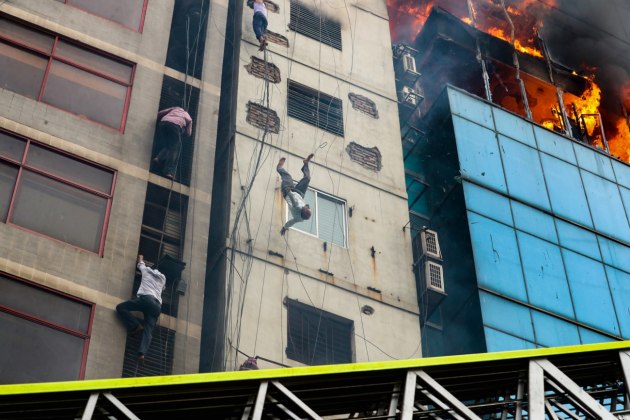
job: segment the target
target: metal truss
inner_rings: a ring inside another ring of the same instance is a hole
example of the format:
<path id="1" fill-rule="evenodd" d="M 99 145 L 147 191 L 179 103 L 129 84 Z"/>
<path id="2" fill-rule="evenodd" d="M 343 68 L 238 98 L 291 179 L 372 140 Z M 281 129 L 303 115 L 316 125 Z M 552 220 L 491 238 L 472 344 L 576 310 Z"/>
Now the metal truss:
<path id="1" fill-rule="evenodd" d="M 278 419 L 481 419 L 522 420 L 599 419 L 603 420 L 630 419 L 630 398 L 627 385 L 630 378 L 630 342 L 623 349 L 618 343 L 608 350 L 585 351 L 576 346 L 571 351 L 557 352 L 552 349 L 492 354 L 423 359 L 395 362 L 191 375 L 176 377 L 139 378 L 110 381 L 92 381 L 98 389 L 80 389 L 85 382 L 68 383 L 63 387 L 47 386 L 34 392 L 3 394 L 8 386 L 0 386 L 0 418 L 35 418 L 132 419 L 172 416 L 177 418 Z"/>

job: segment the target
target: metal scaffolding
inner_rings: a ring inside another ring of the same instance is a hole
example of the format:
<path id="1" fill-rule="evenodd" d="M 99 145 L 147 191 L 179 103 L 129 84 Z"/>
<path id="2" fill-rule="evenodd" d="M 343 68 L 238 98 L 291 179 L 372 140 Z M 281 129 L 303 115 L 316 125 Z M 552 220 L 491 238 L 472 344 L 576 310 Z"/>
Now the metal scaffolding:
<path id="1" fill-rule="evenodd" d="M 555 348 L 384 362 L 203 374 L 0 386 L 0 418 L 35 418 L 130 419 L 163 417 L 182 418 L 260 419 L 266 418 L 315 419 L 332 418 L 377 419 L 630 419 L 630 409 L 627 383 L 630 378 L 630 341 L 609 343 Z"/>

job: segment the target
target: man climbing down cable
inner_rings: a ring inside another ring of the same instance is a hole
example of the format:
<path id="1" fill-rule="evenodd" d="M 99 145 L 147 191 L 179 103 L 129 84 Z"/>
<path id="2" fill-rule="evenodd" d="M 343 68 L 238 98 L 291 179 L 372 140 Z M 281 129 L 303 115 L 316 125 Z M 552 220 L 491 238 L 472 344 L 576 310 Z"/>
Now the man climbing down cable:
<path id="1" fill-rule="evenodd" d="M 310 219 L 311 215 L 311 210 L 309 205 L 305 203 L 304 198 L 307 189 L 310 182 L 310 172 L 308 164 L 314 155 L 310 154 L 307 158 L 303 160 L 303 165 L 301 169 L 304 177 L 296 184 L 291 175 L 283 167 L 286 160 L 284 157 L 280 159 L 277 165 L 277 170 L 281 177 L 281 190 L 284 198 L 288 205 L 292 218 L 285 223 L 280 232 L 281 235 L 284 235 L 288 229 L 296 223 Z"/>
<path id="2" fill-rule="evenodd" d="M 128 300 L 117 305 L 116 309 L 118 314 L 132 335 L 142 333 L 142 337 L 140 346 L 138 350 L 138 361 L 142 363 L 152 340 L 152 333 L 161 312 L 161 295 L 166 283 L 166 277 L 159 270 L 146 267 L 142 254 L 137 256 L 137 267 L 140 271 L 142 275 L 141 283 L 135 298 Z M 130 313 L 134 311 L 142 312 L 144 316 L 144 321 L 143 323 Z"/>
<path id="3" fill-rule="evenodd" d="M 171 107 L 158 112 L 158 118 L 159 122 L 158 129 L 158 136 L 163 146 L 157 156 L 153 158 L 153 162 L 158 165 L 162 162 L 162 172 L 164 176 L 170 179 L 174 178 L 181 149 L 181 134 L 185 131 L 188 137 L 192 135 L 192 119 L 188 113 L 181 107 Z"/>
<path id="4" fill-rule="evenodd" d="M 266 6 L 263 0 L 248 0 L 248 6 L 254 10 L 253 21 L 253 29 L 256 36 L 260 43 L 259 50 L 262 51 L 266 48 L 267 44 L 266 37 L 266 31 L 268 22 L 267 19 L 267 11 Z"/>

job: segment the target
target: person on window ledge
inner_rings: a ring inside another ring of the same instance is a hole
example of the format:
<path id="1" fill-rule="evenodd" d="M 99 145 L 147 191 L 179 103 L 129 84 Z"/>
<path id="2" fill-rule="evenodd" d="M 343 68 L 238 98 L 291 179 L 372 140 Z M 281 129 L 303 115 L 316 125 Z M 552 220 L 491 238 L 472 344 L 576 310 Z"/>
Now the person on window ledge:
<path id="1" fill-rule="evenodd" d="M 266 34 L 266 29 L 268 24 L 267 17 L 267 11 L 266 6 L 263 0 L 248 0 L 247 5 L 254 10 L 253 21 L 253 29 L 256 37 L 259 41 L 259 51 L 263 51 L 267 47 Z"/>
<path id="2" fill-rule="evenodd" d="M 138 361 L 142 363 L 152 340 L 152 333 L 161 312 L 161 295 L 166 283 L 166 277 L 158 270 L 147 267 L 143 259 L 143 255 L 138 255 L 137 262 L 137 267 L 140 271 L 142 275 L 141 283 L 135 298 L 128 300 L 117 305 L 116 309 L 118 314 L 131 335 L 142 334 L 141 342 L 138 352 Z M 131 311 L 135 311 L 142 312 L 144 316 L 144 323 L 131 314 Z"/>
<path id="3" fill-rule="evenodd" d="M 158 118 L 159 122 L 158 129 L 158 137 L 163 147 L 155 158 L 153 158 L 153 162 L 158 165 L 162 164 L 162 172 L 164 176 L 170 179 L 174 179 L 176 169 L 181 149 L 181 136 L 184 131 L 188 137 L 192 135 L 192 119 L 188 113 L 181 107 L 171 107 L 158 112 Z"/>
<path id="4" fill-rule="evenodd" d="M 296 223 L 310 219 L 311 215 L 311 210 L 309 205 L 304 202 L 304 197 L 310 182 L 310 172 L 308 164 L 314 155 L 310 154 L 307 158 L 303 160 L 303 165 L 301 169 L 304 177 L 296 184 L 291 175 L 283 167 L 286 160 L 284 157 L 280 159 L 277 165 L 277 170 L 281 177 L 281 188 L 282 194 L 288 205 L 292 218 L 285 223 L 280 232 L 281 235 L 284 235 L 288 229 Z"/>

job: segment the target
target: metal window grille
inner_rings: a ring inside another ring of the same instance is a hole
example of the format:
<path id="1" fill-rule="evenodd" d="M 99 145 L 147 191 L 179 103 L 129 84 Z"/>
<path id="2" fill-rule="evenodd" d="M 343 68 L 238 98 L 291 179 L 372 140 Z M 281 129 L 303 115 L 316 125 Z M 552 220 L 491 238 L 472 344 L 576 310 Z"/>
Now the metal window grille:
<path id="1" fill-rule="evenodd" d="M 353 321 L 290 299 L 285 300 L 288 310 L 288 333 L 286 353 L 289 358 L 308 365 L 348 363 L 353 361 L 352 339 L 354 330 Z"/>
<path id="2" fill-rule="evenodd" d="M 122 377 L 136 377 L 168 375 L 172 373 L 173 356 L 175 337 L 175 331 L 162 326 L 156 325 L 154 329 L 150 347 L 145 355 L 145 359 L 143 364 L 137 363 L 137 351 L 139 347 L 141 339 L 141 334 L 133 336 L 128 336 L 125 351 L 123 364 Z"/>
<path id="3" fill-rule="evenodd" d="M 427 288 L 444 292 L 443 269 L 441 265 L 427 260 L 425 267 L 425 276 L 426 280 Z"/>
<path id="4" fill-rule="evenodd" d="M 325 17 L 309 9 L 302 3 L 296 0 L 292 0 L 290 4 L 290 18 L 289 29 L 337 49 L 342 50 L 341 31 L 341 27 L 340 23 Z"/>
<path id="5" fill-rule="evenodd" d="M 439 244 L 437 232 L 430 230 L 426 229 L 421 232 L 423 254 L 437 258 L 441 258 L 441 252 Z"/>
<path id="6" fill-rule="evenodd" d="M 288 80 L 288 115 L 329 132 L 342 137 L 344 136 L 342 100 L 331 96 L 296 82 Z"/>

